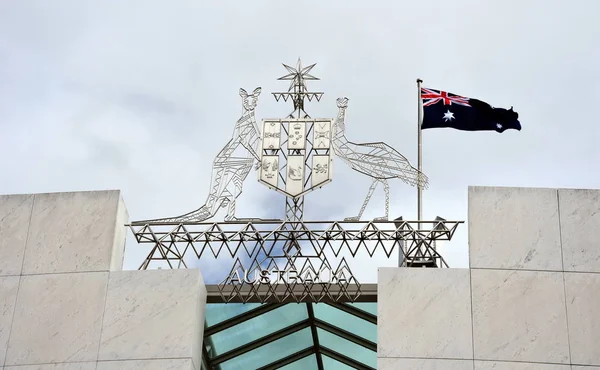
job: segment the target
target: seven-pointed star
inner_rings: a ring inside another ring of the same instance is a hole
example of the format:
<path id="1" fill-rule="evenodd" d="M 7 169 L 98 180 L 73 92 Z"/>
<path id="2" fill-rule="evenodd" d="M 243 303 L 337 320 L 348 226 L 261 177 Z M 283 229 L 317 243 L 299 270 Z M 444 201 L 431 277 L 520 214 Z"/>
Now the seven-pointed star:
<path id="1" fill-rule="evenodd" d="M 444 115 L 443 117 L 445 121 L 445 122 L 449 121 L 453 119 L 455 119 L 454 114 L 448 110 Z"/>
<path id="2" fill-rule="evenodd" d="M 295 69 L 285 64 L 282 65 L 287 69 L 289 73 L 284 76 L 279 78 L 278 80 L 291 80 L 290 87 L 288 91 L 293 91 L 294 86 L 300 86 L 301 89 L 307 89 L 304 81 L 309 80 L 319 80 L 319 78 L 313 76 L 309 73 L 316 64 L 316 63 L 303 68 L 300 58 L 299 58 Z"/>

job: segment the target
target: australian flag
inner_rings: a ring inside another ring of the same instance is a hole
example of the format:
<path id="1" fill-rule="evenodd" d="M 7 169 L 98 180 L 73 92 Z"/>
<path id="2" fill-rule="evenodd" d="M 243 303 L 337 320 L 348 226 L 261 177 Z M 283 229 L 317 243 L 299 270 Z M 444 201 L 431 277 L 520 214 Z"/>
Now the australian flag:
<path id="1" fill-rule="evenodd" d="M 467 131 L 496 131 L 501 133 L 508 129 L 521 130 L 521 125 L 518 119 L 518 113 L 511 109 L 495 108 L 485 102 L 475 99 L 460 96 L 447 92 L 425 88 L 421 88 L 421 97 L 423 104 L 423 110 L 424 114 L 421 129 L 438 128 L 450 128 Z"/>

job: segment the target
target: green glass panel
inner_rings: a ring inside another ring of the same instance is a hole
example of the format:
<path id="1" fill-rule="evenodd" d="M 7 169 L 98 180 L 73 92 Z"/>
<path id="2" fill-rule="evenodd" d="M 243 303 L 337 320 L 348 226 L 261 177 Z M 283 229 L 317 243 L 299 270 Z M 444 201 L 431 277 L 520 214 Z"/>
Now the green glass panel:
<path id="1" fill-rule="evenodd" d="M 356 316 L 340 310 L 330 305 L 318 303 L 320 304 L 313 304 L 314 313 L 316 318 L 329 324 L 335 326 L 376 343 L 377 339 L 377 326 Z"/>
<path id="2" fill-rule="evenodd" d="M 208 303 L 206 307 L 205 319 L 208 326 L 214 325 L 249 311 L 258 307 L 262 304 L 258 303 L 245 303 L 247 304 L 240 303 Z"/>
<path id="3" fill-rule="evenodd" d="M 291 303 L 283 306 L 246 321 L 227 329 L 214 334 L 208 338 L 213 347 L 210 353 L 211 358 L 229 351 L 255 340 L 301 321 L 308 319 L 306 304 Z"/>
<path id="4" fill-rule="evenodd" d="M 313 346 L 313 341 L 310 327 L 289 335 L 267 344 L 220 364 L 222 370 L 241 370 L 256 369 L 291 355 L 305 349 Z"/>
<path id="5" fill-rule="evenodd" d="M 354 303 L 348 303 L 348 305 L 352 306 L 366 312 L 374 315 L 377 316 L 377 303 L 375 302 L 356 302 Z"/>
<path id="6" fill-rule="evenodd" d="M 327 356 L 323 355 L 322 359 L 324 370 L 354 370 L 354 368 L 347 365 L 338 361 Z"/>
<path id="7" fill-rule="evenodd" d="M 376 369 L 377 356 L 376 352 L 370 350 L 319 328 L 317 328 L 318 337 L 320 345 L 352 359 L 363 363 Z"/>
<path id="8" fill-rule="evenodd" d="M 310 355 L 292 363 L 280 368 L 282 370 L 308 370 L 317 369 L 318 367 L 316 357 L 315 355 Z"/>

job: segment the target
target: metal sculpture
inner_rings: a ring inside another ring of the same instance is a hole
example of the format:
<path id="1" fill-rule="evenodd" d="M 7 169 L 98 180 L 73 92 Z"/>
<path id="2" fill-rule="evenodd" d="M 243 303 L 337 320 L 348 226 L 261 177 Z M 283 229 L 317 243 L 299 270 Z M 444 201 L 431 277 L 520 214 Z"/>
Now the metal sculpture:
<path id="1" fill-rule="evenodd" d="M 363 143 L 359 144 L 348 140 L 345 135 L 345 114 L 348 104 L 348 98 L 337 98 L 338 113 L 334 123 L 333 147 L 336 154 L 353 169 L 372 178 L 372 183 L 358 215 L 354 217 L 347 217 L 345 221 L 359 221 L 375 189 L 380 182 L 383 186 L 385 195 L 385 216 L 374 218 L 378 221 L 389 220 L 389 186 L 387 180 L 397 178 L 412 186 L 427 187 L 428 181 L 427 177 L 411 165 L 407 159 L 396 150 L 383 142 Z"/>
<path id="2" fill-rule="evenodd" d="M 184 215 L 174 217 L 141 221 L 140 222 L 164 223 L 196 221 L 201 222 L 214 217 L 220 208 L 227 207 L 227 213 L 225 217 L 225 221 L 237 220 L 235 213 L 236 199 L 241 195 L 243 184 L 256 160 L 256 170 L 260 165 L 260 158 L 258 154 L 258 145 L 260 141 L 260 132 L 255 119 L 255 110 L 261 90 L 259 86 L 250 95 L 241 87 L 239 93 L 242 99 L 243 114 L 236 123 L 232 137 L 229 141 L 217 155 L 213 163 L 211 179 L 210 192 L 205 203 L 197 209 Z M 239 156 L 233 156 L 236 150 L 243 152 Z M 246 220 L 260 220 L 254 218 Z"/>
<path id="3" fill-rule="evenodd" d="M 294 109 L 286 118 L 263 119 L 262 135 L 260 147 L 261 165 L 258 178 L 259 182 L 285 195 L 285 221 L 282 225 L 282 233 L 304 233 L 303 224 L 296 222 L 304 219 L 304 195 L 323 186 L 332 181 L 332 172 L 333 152 L 331 146 L 332 118 L 311 118 L 305 109 L 305 99 L 319 101 L 324 93 L 308 91 L 306 80 L 319 80 L 309 73 L 316 64 L 303 67 L 299 58 L 295 68 L 282 64 L 288 73 L 278 79 L 291 81 L 288 91 L 272 93 L 276 100 L 292 101 Z M 345 262 L 335 270 L 320 253 L 306 250 L 293 238 L 287 238 L 278 245 L 277 252 L 271 250 L 258 254 L 262 256 L 253 260 L 249 268 L 250 274 L 255 273 L 261 275 L 265 273 L 264 265 L 270 271 L 274 268 L 278 270 L 297 271 L 301 274 L 313 275 L 310 266 L 319 266 L 333 272 L 335 276 L 349 283 L 355 282 L 349 267 Z M 236 281 L 237 268 L 241 266 L 240 261 L 221 284 L 222 288 Z M 306 261 L 301 267 L 298 258 Z"/>
<path id="4" fill-rule="evenodd" d="M 324 93 L 322 92 L 313 92 L 308 90 L 306 83 L 309 80 L 318 80 L 320 79 L 310 74 L 316 63 L 303 67 L 300 57 L 298 59 L 295 68 L 285 64 L 282 65 L 289 73 L 277 79 L 284 81 L 291 81 L 287 92 L 274 92 L 272 93 L 276 101 L 292 101 L 294 110 L 288 116 L 288 118 L 295 119 L 306 119 L 311 118 L 305 110 L 305 100 L 311 101 L 315 100 L 320 101 Z M 289 221 L 299 221 L 303 219 L 304 215 L 304 196 L 299 196 L 295 197 L 285 197 L 285 219 Z"/>
<path id="5" fill-rule="evenodd" d="M 304 109 L 305 98 L 310 102 L 314 99 L 320 101 L 324 93 L 322 92 L 310 92 L 306 85 L 306 81 L 311 80 L 318 80 L 320 79 L 310 74 L 316 63 L 315 63 L 304 68 L 299 57 L 295 68 L 285 64 L 283 64 L 284 68 L 288 71 L 288 74 L 277 79 L 291 81 L 287 92 L 276 92 L 272 93 L 277 102 L 281 100 L 286 101 L 289 99 L 293 102 L 294 110 L 288 117 L 291 118 L 308 118 L 309 116 Z"/>
<path id="6" fill-rule="evenodd" d="M 275 99 L 293 102 L 294 111 L 285 118 L 264 119 L 262 131 L 257 126 L 254 115 L 260 88 L 249 94 L 242 88 L 243 113 L 235 128 L 233 136 L 214 161 L 210 192 L 206 204 L 194 211 L 178 217 L 133 222 L 130 227 L 138 243 L 151 245 L 151 250 L 139 269 L 157 267 L 186 268 L 190 260 L 211 254 L 215 259 L 227 253 L 234 261 L 228 275 L 219 284 L 208 286 L 215 293 L 213 298 L 221 302 L 319 302 L 360 301 L 364 289 L 354 276 L 343 254 L 349 252 L 352 257 L 373 256 L 378 250 L 389 257 L 395 252 L 399 254 L 399 266 L 448 267 L 435 247 L 436 241 L 451 239 L 460 221 L 404 221 L 400 218 L 389 222 L 389 192 L 388 179 L 397 178 L 413 186 L 427 186 L 427 177 L 410 165 L 406 158 L 384 143 L 353 143 L 345 138 L 345 114 L 348 98 L 337 99 L 338 113 L 335 119 L 311 118 L 305 110 L 305 99 L 319 101 L 324 93 L 308 91 L 306 80 L 319 80 L 310 74 L 315 64 L 303 67 L 299 58 L 295 68 L 284 64 L 288 74 L 278 79 L 291 81 L 288 92 L 273 92 Z M 304 221 L 304 195 L 331 181 L 333 152 L 353 169 L 371 177 L 373 181 L 359 215 L 342 221 Z M 235 201 L 242 191 L 242 185 L 256 160 L 259 182 L 285 195 L 285 221 L 253 219 L 240 220 L 235 217 Z M 378 183 L 383 185 L 386 197 L 385 216 L 371 221 L 359 221 Z M 214 216 L 220 207 L 229 207 L 224 222 L 201 222 Z M 341 260 L 329 262 L 331 254 Z M 239 149 L 243 154 L 234 154 Z"/>

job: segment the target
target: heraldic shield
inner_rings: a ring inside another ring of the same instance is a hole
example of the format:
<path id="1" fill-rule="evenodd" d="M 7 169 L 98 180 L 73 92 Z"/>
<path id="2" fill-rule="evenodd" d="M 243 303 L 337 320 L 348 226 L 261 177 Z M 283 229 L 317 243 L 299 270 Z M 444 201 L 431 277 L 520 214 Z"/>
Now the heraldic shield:
<path id="1" fill-rule="evenodd" d="M 319 119 L 307 118 L 301 119 L 290 118 L 286 119 L 263 119 L 261 147 L 261 165 L 259 169 L 259 181 L 267 186 L 292 198 L 298 198 L 313 190 L 317 189 L 332 181 L 332 152 L 331 145 L 332 119 Z"/>

